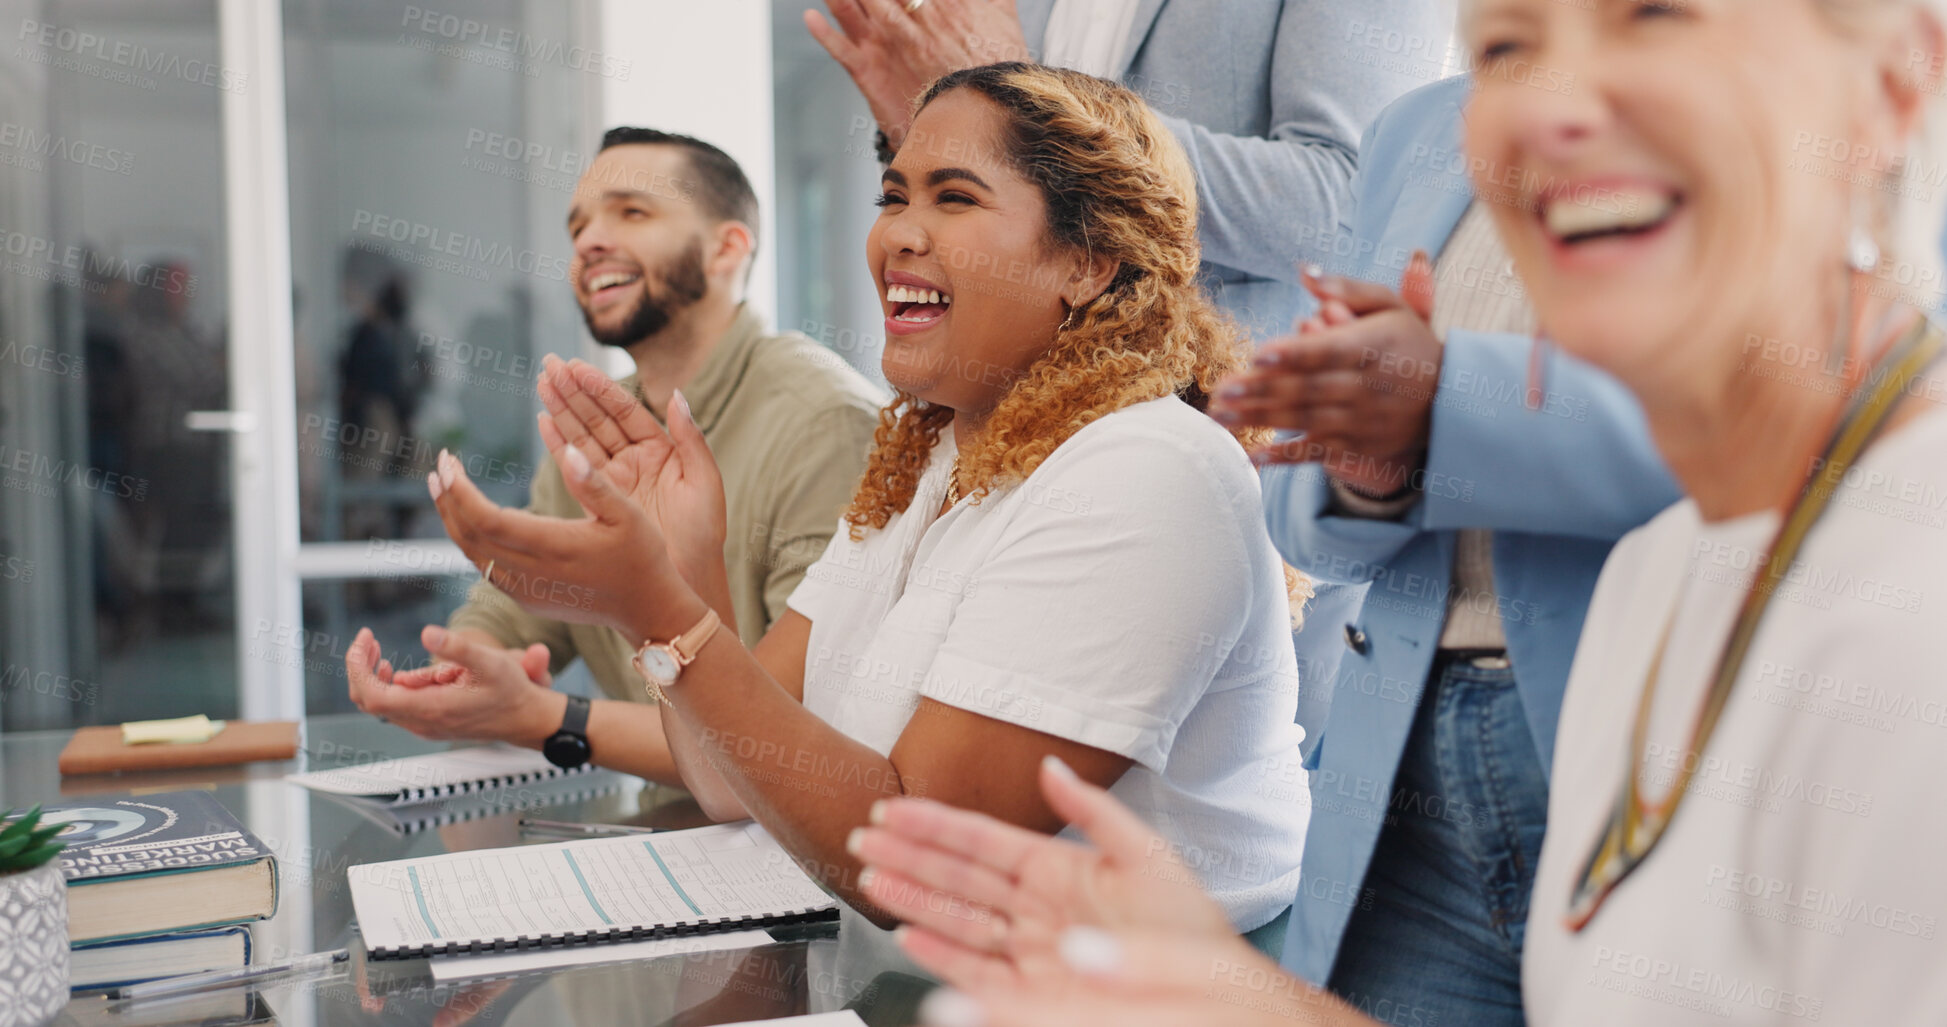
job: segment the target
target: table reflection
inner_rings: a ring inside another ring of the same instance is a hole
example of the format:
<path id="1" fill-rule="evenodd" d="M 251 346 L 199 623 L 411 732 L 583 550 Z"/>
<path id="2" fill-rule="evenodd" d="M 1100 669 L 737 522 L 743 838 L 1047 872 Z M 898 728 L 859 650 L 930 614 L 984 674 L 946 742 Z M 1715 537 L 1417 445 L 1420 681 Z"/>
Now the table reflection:
<path id="1" fill-rule="evenodd" d="M 61 778 L 55 764 L 67 732 L 37 732 L 0 736 L 0 808 L 95 795 L 194 789 L 209 791 L 255 833 L 279 860 L 280 900 L 277 916 L 252 926 L 255 962 L 271 962 L 340 947 L 352 949 L 353 961 L 333 975 L 115 1008 L 96 994 L 79 993 L 55 1023 L 63 1025 L 284 1024 L 305 1026 L 343 1024 L 640 1024 L 696 1027 L 854 1008 L 873 1027 L 907 1025 L 930 982 L 895 950 L 889 934 L 848 913 L 838 923 L 774 930 L 772 943 L 754 947 L 539 971 L 501 979 L 436 982 L 428 959 L 366 961 L 357 934 L 345 870 L 354 865 L 468 850 L 559 840 L 522 836 L 517 821 L 532 811 L 533 794 L 464 821 L 402 834 L 339 800 L 284 782 L 285 774 L 432 752 L 445 747 L 360 715 L 311 718 L 298 760 L 230 768 Z M 709 822 L 686 793 L 618 775 L 615 788 L 543 807 L 546 819 L 682 829 Z"/>

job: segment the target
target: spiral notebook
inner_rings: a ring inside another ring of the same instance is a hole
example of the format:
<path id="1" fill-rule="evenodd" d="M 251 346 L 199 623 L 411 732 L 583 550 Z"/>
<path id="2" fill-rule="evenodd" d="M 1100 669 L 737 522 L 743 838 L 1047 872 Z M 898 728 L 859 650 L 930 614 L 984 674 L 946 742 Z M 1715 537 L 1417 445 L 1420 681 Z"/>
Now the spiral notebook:
<path id="1" fill-rule="evenodd" d="M 463 852 L 353 867 L 348 874 L 357 920 L 370 958 L 385 959 L 588 944 L 744 930 L 837 919 L 837 905 L 760 826 L 749 822 L 665 833 Z"/>
<path id="2" fill-rule="evenodd" d="M 328 798 L 358 814 L 398 838 L 463 822 L 594 799 L 615 792 L 637 779 L 602 770 L 589 774 L 527 786 L 480 791 L 450 799 L 404 804 L 374 800 L 355 795 L 329 794 Z"/>
<path id="3" fill-rule="evenodd" d="M 390 759 L 353 766 L 288 775 L 285 780 L 317 791 L 366 799 L 390 806 L 403 806 L 442 800 L 456 796 L 566 778 L 595 772 L 591 764 L 570 770 L 554 766 L 538 751 L 494 744 L 411 757 Z"/>

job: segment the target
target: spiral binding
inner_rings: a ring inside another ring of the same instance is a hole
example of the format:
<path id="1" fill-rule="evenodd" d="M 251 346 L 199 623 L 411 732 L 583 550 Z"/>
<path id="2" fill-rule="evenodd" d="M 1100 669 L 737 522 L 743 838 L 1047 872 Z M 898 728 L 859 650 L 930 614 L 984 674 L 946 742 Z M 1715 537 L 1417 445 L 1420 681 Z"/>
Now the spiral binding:
<path id="1" fill-rule="evenodd" d="M 591 763 L 570 769 L 552 767 L 537 771 L 497 776 L 475 780 L 467 780 L 440 785 L 405 789 L 396 794 L 388 804 L 394 806 L 415 804 L 431 800 L 449 798 L 468 794 L 586 774 L 596 769 Z"/>
<path id="2" fill-rule="evenodd" d="M 494 803 L 459 809 L 440 807 L 434 815 L 405 820 L 398 818 L 395 806 L 380 807 L 397 822 L 383 825 L 397 837 L 404 837 L 429 829 L 522 811 L 585 801 L 613 793 L 623 788 L 624 780 L 617 776 L 587 787 L 551 794 L 533 796 L 532 800 L 513 803 Z M 483 788 L 479 794 L 487 796 L 492 790 Z"/>
<path id="3" fill-rule="evenodd" d="M 366 956 L 373 960 L 389 960 L 534 949 L 548 949 L 624 941 L 657 940 L 728 932 L 734 930 L 795 926 L 836 921 L 840 914 L 835 905 L 787 911 L 773 916 L 743 915 L 696 921 L 684 921 L 666 925 L 613 927 L 580 932 L 461 941 L 442 941 L 423 945 L 370 949 Z"/>

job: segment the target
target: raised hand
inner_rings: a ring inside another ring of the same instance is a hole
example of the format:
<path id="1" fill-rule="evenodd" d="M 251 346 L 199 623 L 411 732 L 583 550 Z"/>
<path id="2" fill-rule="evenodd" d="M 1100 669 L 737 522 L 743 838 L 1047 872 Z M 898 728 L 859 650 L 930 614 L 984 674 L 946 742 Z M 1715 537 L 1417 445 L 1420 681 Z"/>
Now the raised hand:
<path id="1" fill-rule="evenodd" d="M 815 9 L 804 12 L 807 29 L 846 70 L 864 96 L 875 120 L 895 149 L 903 145 L 911 123 L 912 103 L 932 80 L 955 70 L 1003 61 L 1032 60 L 1021 32 L 1015 0 L 929 0 L 910 14 L 901 0 L 826 0 L 836 27 Z"/>
<path id="2" fill-rule="evenodd" d="M 680 391 L 673 394 L 666 431 L 638 400 L 600 370 L 581 361 L 563 362 L 549 355 L 537 389 L 547 410 L 539 419 L 541 437 L 559 466 L 566 448 L 572 447 L 646 513 L 665 541 L 672 559 L 691 584 L 698 584 L 721 564 L 727 521 L 721 473 Z"/>
<path id="3" fill-rule="evenodd" d="M 672 561 L 664 536 L 648 511 L 618 489 L 608 474 L 598 474 L 580 448 L 564 444 L 555 451 L 567 489 L 588 515 L 574 521 L 498 507 L 471 482 L 459 460 L 442 451 L 436 473 L 429 476 L 429 489 L 448 534 L 493 585 L 528 610 L 559 620 L 599 624 L 617 629 L 635 646 L 646 640 L 671 638 L 695 624 L 707 608 Z"/>
<path id="4" fill-rule="evenodd" d="M 1041 784 L 1052 809 L 1086 833 L 1094 847 L 1039 834 L 937 803 L 899 799 L 885 801 L 874 809 L 874 826 L 859 830 L 850 848 L 868 866 L 864 895 L 914 928 L 905 937 L 908 954 L 951 985 L 972 988 L 1024 986 L 1047 975 L 1064 975 L 1056 949 L 1061 932 L 1074 925 L 1168 930 L 1181 937 L 1236 940 L 1233 927 L 1169 844 L 1101 789 L 1084 782 L 1052 757 L 1041 769 Z"/>
<path id="5" fill-rule="evenodd" d="M 911 123 L 910 104 L 930 79 L 910 64 L 909 53 L 924 46 L 915 26 L 900 7 L 889 2 L 874 3 L 870 0 L 826 0 L 836 27 L 816 10 L 806 9 L 804 18 L 807 29 L 847 72 L 864 97 L 872 116 L 895 149 L 902 145 Z"/>

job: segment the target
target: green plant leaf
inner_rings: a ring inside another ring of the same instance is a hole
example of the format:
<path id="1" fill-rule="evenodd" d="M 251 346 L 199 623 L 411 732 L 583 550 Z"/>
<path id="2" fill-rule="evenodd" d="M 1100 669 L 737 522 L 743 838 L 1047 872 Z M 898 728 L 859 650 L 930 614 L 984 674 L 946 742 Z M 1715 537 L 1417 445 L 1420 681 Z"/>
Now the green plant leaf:
<path id="1" fill-rule="evenodd" d="M 0 838 L 13 837 L 16 833 L 23 834 L 33 831 L 38 822 L 41 812 L 41 806 L 37 805 L 18 818 L 7 823 L 4 829 L 0 831 Z"/>
<path id="2" fill-rule="evenodd" d="M 47 843 L 31 851 L 23 857 L 29 867 L 37 867 L 46 863 L 55 858 L 64 847 L 64 843 Z"/>
<path id="3" fill-rule="evenodd" d="M 38 805 L 0 830 L 0 871 L 9 873 L 33 869 L 45 864 L 64 848 L 66 844 L 55 840 L 65 825 L 58 823 L 38 826 L 42 808 Z"/>

